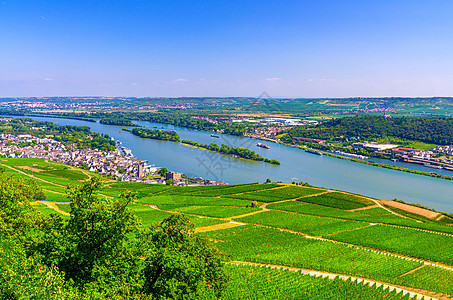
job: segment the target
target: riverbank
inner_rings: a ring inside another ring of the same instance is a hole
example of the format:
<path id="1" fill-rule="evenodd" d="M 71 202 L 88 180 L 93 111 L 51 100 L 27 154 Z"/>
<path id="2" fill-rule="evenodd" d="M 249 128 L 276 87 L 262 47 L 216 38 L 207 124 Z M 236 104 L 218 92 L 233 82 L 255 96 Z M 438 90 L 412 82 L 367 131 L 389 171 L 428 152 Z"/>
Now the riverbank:
<path id="1" fill-rule="evenodd" d="M 431 177 L 440 179 L 449 180 L 453 180 L 453 176 L 444 175 L 432 172 L 427 172 L 406 168 L 395 166 L 389 164 L 373 162 L 374 161 L 368 161 L 364 159 L 359 159 L 336 154 L 323 150 L 306 146 L 305 147 L 296 145 L 287 144 L 278 140 L 271 139 L 267 138 L 261 138 L 258 140 L 264 140 L 289 147 L 301 149 L 305 150 L 309 150 L 318 151 L 327 156 L 364 164 L 377 167 L 400 171 L 409 173 Z M 259 138 L 253 137 L 247 137 L 257 140 Z"/>
<path id="2" fill-rule="evenodd" d="M 324 155 L 325 155 L 342 159 L 369 165 L 383 168 L 395 170 L 405 172 L 432 177 L 442 179 L 449 180 L 453 180 L 453 176 L 451 176 L 443 175 L 431 172 L 426 172 L 399 167 L 386 164 L 379 163 L 371 161 L 363 160 L 334 154 L 329 152 L 321 151 Z"/>

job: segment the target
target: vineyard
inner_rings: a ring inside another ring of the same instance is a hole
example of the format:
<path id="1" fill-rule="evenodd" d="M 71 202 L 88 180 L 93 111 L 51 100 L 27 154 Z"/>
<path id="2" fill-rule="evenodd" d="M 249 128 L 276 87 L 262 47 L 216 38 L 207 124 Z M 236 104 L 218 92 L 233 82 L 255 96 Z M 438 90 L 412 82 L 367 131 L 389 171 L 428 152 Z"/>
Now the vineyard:
<path id="1" fill-rule="evenodd" d="M 330 207 L 339 208 L 347 210 L 359 208 L 375 204 L 370 200 L 365 198 L 343 193 L 337 192 L 329 193 L 316 196 L 312 197 L 304 197 L 301 201 Z"/>
<path id="2" fill-rule="evenodd" d="M 226 206 L 183 206 L 177 207 L 170 205 L 161 205 L 160 208 L 173 211 L 190 214 L 194 214 L 203 216 L 207 216 L 220 218 L 224 218 L 250 213 L 258 210 L 258 208 L 254 208 Z"/>
<path id="3" fill-rule="evenodd" d="M 313 270 L 317 270 L 383 280 L 389 280 L 420 266 L 419 262 L 405 260 L 390 256 L 382 255 L 354 247 L 322 240 L 308 239 L 304 236 L 276 229 L 257 227 L 250 225 L 210 232 L 205 234 L 215 240 L 221 240 L 215 245 L 230 254 L 232 260 L 256 262 L 291 266 Z"/>
<path id="4" fill-rule="evenodd" d="M 273 202 L 285 200 L 298 198 L 310 195 L 320 193 L 325 191 L 323 190 L 310 188 L 306 188 L 293 186 L 285 187 L 267 190 L 262 191 L 250 192 L 239 194 L 227 196 L 232 198 L 239 199 L 264 202 Z"/>
<path id="5" fill-rule="evenodd" d="M 401 217 L 390 212 L 386 214 L 382 213 L 383 208 L 379 208 L 381 213 L 376 214 L 374 208 L 355 211 L 355 212 L 308 203 L 304 203 L 299 201 L 292 201 L 290 202 L 285 202 L 281 203 L 269 204 L 266 208 L 309 215 L 326 217 L 375 223 L 379 223 L 403 226 L 453 234 L 453 226 L 447 226 L 440 221 L 438 222 L 422 222 L 413 219 Z M 373 210 L 370 215 L 367 212 L 368 210 Z M 307 198 L 303 198 L 304 201 Z"/>
<path id="6" fill-rule="evenodd" d="M 330 280 L 326 278 L 304 275 L 299 272 L 284 270 L 266 268 L 254 266 L 244 266 L 228 265 L 224 267 L 230 279 L 229 285 L 222 295 L 222 299 L 228 300 L 253 299 L 317 299 L 342 299 L 346 300 L 359 298 L 368 300 L 375 299 L 409 299 L 411 298 L 395 291 L 390 291 L 382 286 L 378 288 L 365 284 L 349 280 L 345 281 L 341 279 Z M 210 299 L 209 294 L 203 299 Z"/>
<path id="7" fill-rule="evenodd" d="M 390 208 L 377 205 L 375 201 L 357 195 L 317 188 L 278 184 L 255 184 L 196 187 L 181 187 L 112 181 L 106 179 L 99 196 L 108 200 L 118 197 L 124 190 L 137 192 L 135 202 L 128 207 L 143 225 L 150 228 L 175 213 L 186 214 L 195 227 L 203 229 L 197 234 L 211 241 L 213 245 L 226 254 L 224 260 L 282 266 L 355 277 L 399 286 L 408 291 L 413 291 L 440 299 L 446 299 L 453 294 L 453 270 L 442 266 L 453 266 L 453 226 L 448 225 L 449 219 L 437 221 L 419 217 Z M 348 280 L 319 278 L 292 271 L 253 266 L 225 265 L 225 271 L 230 279 L 221 299 L 356 299 L 408 299 L 410 295 Z M 9 160 L 0 161 L 6 172 L 19 177 L 34 178 L 42 187 L 48 202 L 35 201 L 33 206 L 44 215 L 57 214 L 65 223 L 71 210 L 65 193 L 67 184 L 78 185 L 84 173 L 77 170 L 67 170 L 64 165 L 36 160 Z M 42 171 L 31 171 L 28 167 L 39 165 Z M 199 299 L 213 299 L 213 295 L 206 294 Z"/>
<path id="8" fill-rule="evenodd" d="M 441 262 L 449 265 L 453 265 L 453 237 L 441 234 L 437 234 L 421 231 L 415 229 L 376 225 L 363 228 L 347 232 L 342 232 L 330 236 L 330 238 L 340 241 L 358 245 L 363 245 L 379 249 L 382 249 L 403 254 L 407 254 L 412 256 L 433 261 Z"/>
<path id="9" fill-rule="evenodd" d="M 202 186 L 198 186 L 178 187 L 180 186 L 172 187 L 167 187 L 166 191 L 161 194 L 170 195 L 179 195 L 184 194 L 191 195 L 192 193 L 201 192 L 203 195 L 208 196 L 208 193 L 218 190 L 226 191 L 230 189 L 237 188 L 241 188 L 246 190 L 251 186 L 261 187 L 263 185 L 253 184 L 246 184 L 242 185 L 222 185 Z"/>
<path id="10" fill-rule="evenodd" d="M 290 214 L 279 211 L 269 211 L 262 213 L 248 216 L 238 219 L 239 221 L 244 222 L 264 225 L 279 228 L 283 228 L 292 230 L 317 236 L 320 236 L 333 233 L 362 227 L 368 225 L 368 223 L 324 218 L 319 217 L 295 214 Z"/>
<path id="11" fill-rule="evenodd" d="M 395 282 L 397 284 L 410 287 L 416 287 L 423 286 L 427 290 L 440 292 L 449 295 L 453 295 L 453 272 L 449 270 L 431 266 L 426 266 L 414 272 L 396 279 Z"/>
<path id="12" fill-rule="evenodd" d="M 208 197 L 199 197 L 182 195 L 180 196 L 172 195 L 168 195 L 160 196 L 161 194 L 153 197 L 144 197 L 137 200 L 138 203 L 146 204 L 159 205 L 191 206 L 234 206 L 245 207 L 251 203 L 250 201 L 226 198 Z"/>

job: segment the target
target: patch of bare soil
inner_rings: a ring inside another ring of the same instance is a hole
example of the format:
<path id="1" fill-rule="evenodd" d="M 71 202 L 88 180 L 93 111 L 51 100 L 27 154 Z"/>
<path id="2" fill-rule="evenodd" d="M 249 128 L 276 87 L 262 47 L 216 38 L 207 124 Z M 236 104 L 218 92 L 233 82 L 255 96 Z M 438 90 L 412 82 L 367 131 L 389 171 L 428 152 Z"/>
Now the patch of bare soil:
<path id="1" fill-rule="evenodd" d="M 440 214 L 440 213 L 417 207 L 402 203 L 389 200 L 381 200 L 380 202 L 385 205 L 386 205 L 400 209 L 405 211 L 423 216 L 428 218 L 433 219 L 437 218 Z"/>

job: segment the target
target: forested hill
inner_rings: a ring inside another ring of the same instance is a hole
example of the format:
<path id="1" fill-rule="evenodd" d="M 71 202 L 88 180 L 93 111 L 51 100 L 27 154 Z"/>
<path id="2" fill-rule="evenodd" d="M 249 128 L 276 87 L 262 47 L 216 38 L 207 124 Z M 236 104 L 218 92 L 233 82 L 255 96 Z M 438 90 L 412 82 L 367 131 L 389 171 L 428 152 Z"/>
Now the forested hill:
<path id="1" fill-rule="evenodd" d="M 360 116 L 356 117 L 346 117 L 329 120 L 311 128 L 299 127 L 295 127 L 289 131 L 289 137 L 304 137 L 325 139 L 329 139 L 341 136 L 350 137 L 358 137 L 369 140 L 381 138 L 397 138 L 438 144 L 442 145 L 453 144 L 453 118 L 448 118 L 432 117 L 428 118 L 414 117 L 394 117 L 386 119 L 381 116 Z"/>

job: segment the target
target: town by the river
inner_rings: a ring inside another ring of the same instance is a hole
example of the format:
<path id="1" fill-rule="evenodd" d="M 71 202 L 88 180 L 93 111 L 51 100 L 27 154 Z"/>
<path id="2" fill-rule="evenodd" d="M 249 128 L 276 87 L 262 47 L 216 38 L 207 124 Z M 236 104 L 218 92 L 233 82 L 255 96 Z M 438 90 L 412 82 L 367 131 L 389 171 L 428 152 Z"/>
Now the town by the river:
<path id="1" fill-rule="evenodd" d="M 206 179 L 217 180 L 232 184 L 255 182 L 264 182 L 268 178 L 273 181 L 290 182 L 308 182 L 313 185 L 342 190 L 365 195 L 379 199 L 388 200 L 396 198 L 411 203 L 418 203 L 442 211 L 453 212 L 453 182 L 440 179 L 362 164 L 327 156 L 319 156 L 307 153 L 303 150 L 273 143 L 267 143 L 271 149 L 260 148 L 256 146 L 259 141 L 249 138 L 218 134 L 214 138 L 211 132 L 195 131 L 184 128 L 180 128 L 169 125 L 146 122 L 135 122 L 142 127 L 175 130 L 181 138 L 207 144 L 214 143 L 251 149 L 264 157 L 275 158 L 281 162 L 280 166 L 273 165 L 241 159 L 190 147 L 178 143 L 148 139 L 143 139 L 123 130 L 122 127 L 107 125 L 79 120 L 58 118 L 31 117 L 36 120 L 52 122 L 61 125 L 89 126 L 94 132 L 105 133 L 122 142 L 123 146 L 129 148 L 138 159 L 146 160 L 151 164 L 186 174 L 191 177 L 201 177 Z M 416 165 L 416 169 L 430 172 L 434 170 Z M 439 174 L 451 175 L 451 171 L 435 170 Z M 393 163 L 399 166 L 408 167 L 400 163 Z"/>

